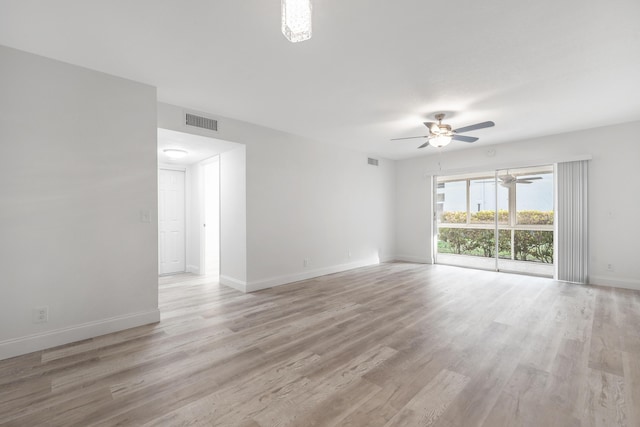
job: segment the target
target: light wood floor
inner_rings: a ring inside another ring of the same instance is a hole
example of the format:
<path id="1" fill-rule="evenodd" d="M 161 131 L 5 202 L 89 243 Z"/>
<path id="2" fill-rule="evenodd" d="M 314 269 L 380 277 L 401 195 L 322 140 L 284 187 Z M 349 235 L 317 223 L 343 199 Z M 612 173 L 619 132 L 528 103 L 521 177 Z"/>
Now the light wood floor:
<path id="1" fill-rule="evenodd" d="M 32 426 L 145 425 L 304 426 L 327 425 L 354 426 L 640 426 L 640 292 L 563 284 L 546 279 L 437 266 L 395 263 L 359 269 L 247 295 L 194 276 L 163 278 L 160 290 L 162 322 L 0 362 L 0 425 Z"/>

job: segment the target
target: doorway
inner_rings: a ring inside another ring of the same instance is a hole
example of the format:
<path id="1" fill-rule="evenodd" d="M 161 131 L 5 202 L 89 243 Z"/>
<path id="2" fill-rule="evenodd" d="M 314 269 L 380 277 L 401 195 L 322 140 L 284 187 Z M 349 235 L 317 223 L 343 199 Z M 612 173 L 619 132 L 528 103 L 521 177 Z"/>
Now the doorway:
<path id="1" fill-rule="evenodd" d="M 208 276 L 211 281 L 218 281 L 222 274 L 233 269 L 220 264 L 225 259 L 232 268 L 237 251 L 233 250 L 239 231 L 229 217 L 235 218 L 240 208 L 232 195 L 245 194 L 244 182 L 238 181 L 238 175 L 244 174 L 245 151 L 243 145 L 214 138 L 172 130 L 158 128 L 158 140 L 159 254 L 159 275 L 184 273 Z M 179 216 L 181 227 L 167 220 L 168 215 Z M 170 263 L 164 259 L 172 258 Z M 231 255 L 223 257 L 226 252 Z"/>
<path id="2" fill-rule="evenodd" d="M 436 177 L 435 202 L 437 237 L 435 259 L 437 263 L 490 270 L 522 273 L 550 277 L 554 275 L 554 165 L 499 170 L 460 175 Z"/>

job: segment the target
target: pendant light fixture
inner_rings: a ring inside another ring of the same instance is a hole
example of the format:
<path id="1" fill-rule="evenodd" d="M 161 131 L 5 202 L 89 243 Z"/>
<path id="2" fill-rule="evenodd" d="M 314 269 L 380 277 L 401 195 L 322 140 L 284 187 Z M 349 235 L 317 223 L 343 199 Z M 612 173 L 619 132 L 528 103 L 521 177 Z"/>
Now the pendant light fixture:
<path id="1" fill-rule="evenodd" d="M 312 34 L 312 7 L 311 0 L 281 0 L 281 8 L 282 32 L 288 40 L 294 43 L 304 41 L 310 39 Z"/>

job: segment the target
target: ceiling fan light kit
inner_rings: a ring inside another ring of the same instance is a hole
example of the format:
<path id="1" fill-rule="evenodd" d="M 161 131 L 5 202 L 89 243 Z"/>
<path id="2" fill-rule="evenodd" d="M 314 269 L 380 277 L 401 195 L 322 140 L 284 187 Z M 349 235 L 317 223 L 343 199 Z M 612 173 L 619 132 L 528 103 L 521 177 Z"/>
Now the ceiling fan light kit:
<path id="1" fill-rule="evenodd" d="M 281 20 L 282 32 L 289 41 L 296 43 L 310 39 L 312 35 L 312 7 L 311 0 L 281 0 Z"/>
<path id="2" fill-rule="evenodd" d="M 452 140 L 452 136 L 446 135 L 442 134 L 444 135 L 438 135 L 433 138 L 429 140 L 429 145 L 439 148 L 443 147 L 449 144 Z"/>
<path id="3" fill-rule="evenodd" d="M 472 143 L 478 140 L 480 138 L 461 135 L 458 134 L 462 133 L 485 128 L 495 126 L 495 122 L 488 121 L 456 129 L 452 129 L 450 125 L 441 123 L 445 116 L 445 113 L 439 113 L 434 116 L 438 121 L 438 123 L 430 122 L 425 122 L 423 123 L 429 131 L 429 135 L 401 138 L 395 138 L 391 141 L 420 138 L 427 138 L 427 142 L 417 148 L 423 148 L 430 145 L 439 148 L 445 147 L 447 145 L 453 140 L 464 141 L 462 142 Z"/>

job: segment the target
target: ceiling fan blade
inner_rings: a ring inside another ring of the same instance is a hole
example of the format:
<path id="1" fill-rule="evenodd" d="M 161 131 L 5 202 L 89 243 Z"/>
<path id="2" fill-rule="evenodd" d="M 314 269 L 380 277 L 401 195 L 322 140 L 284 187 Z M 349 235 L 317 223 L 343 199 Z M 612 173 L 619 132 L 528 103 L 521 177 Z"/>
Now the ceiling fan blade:
<path id="1" fill-rule="evenodd" d="M 468 143 L 472 143 L 478 140 L 480 138 L 467 136 L 459 135 L 455 135 L 451 138 L 454 140 L 456 140 L 463 141 Z"/>
<path id="2" fill-rule="evenodd" d="M 544 179 L 541 177 L 522 177 L 517 179 L 528 180 L 535 180 Z"/>
<path id="3" fill-rule="evenodd" d="M 529 184 L 533 183 L 532 181 L 524 180 L 516 180 L 516 183 L 521 184 Z"/>
<path id="4" fill-rule="evenodd" d="M 424 122 L 423 124 L 431 131 L 429 132 L 433 132 L 438 129 L 438 124 L 433 122 Z"/>
<path id="5" fill-rule="evenodd" d="M 429 143 L 428 141 L 426 142 L 417 148 L 420 149 L 426 147 L 430 144 Z"/>
<path id="6" fill-rule="evenodd" d="M 496 124 L 492 121 L 487 121 L 485 122 L 479 123 L 456 129 L 452 132 L 457 133 L 462 133 L 474 130 L 481 129 L 494 126 Z"/>
<path id="7" fill-rule="evenodd" d="M 416 137 L 412 137 L 396 138 L 390 140 L 392 141 L 403 140 L 412 139 L 423 138 L 427 138 L 430 136 L 414 136 Z"/>

